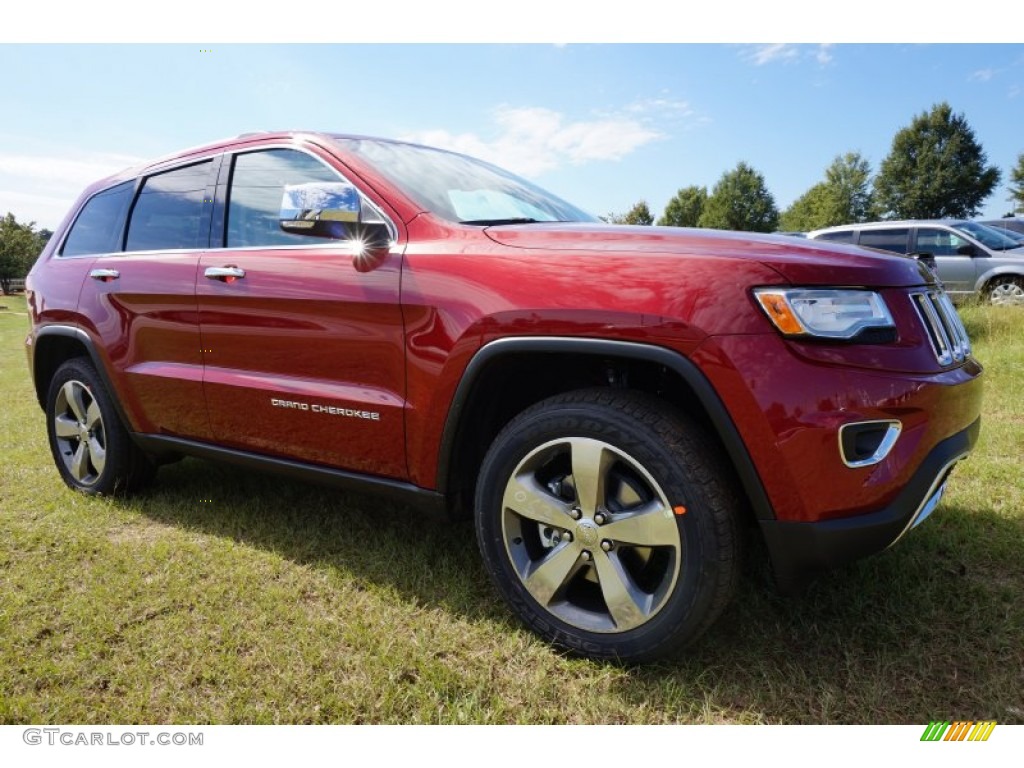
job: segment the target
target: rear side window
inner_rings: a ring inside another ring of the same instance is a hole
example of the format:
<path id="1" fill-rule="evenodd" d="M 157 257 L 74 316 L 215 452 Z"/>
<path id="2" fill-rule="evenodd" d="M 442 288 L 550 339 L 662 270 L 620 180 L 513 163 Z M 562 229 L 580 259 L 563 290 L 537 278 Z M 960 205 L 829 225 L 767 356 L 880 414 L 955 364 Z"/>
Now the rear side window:
<path id="1" fill-rule="evenodd" d="M 905 228 L 889 229 L 864 230 L 860 232 L 859 245 L 866 247 L 889 251 L 894 253 L 903 254 L 909 253 L 908 244 L 909 229 Z"/>
<path id="2" fill-rule="evenodd" d="M 835 232 L 823 233 L 815 239 L 833 242 L 846 243 L 853 243 L 853 231 L 842 231 L 840 232 Z"/>
<path id="3" fill-rule="evenodd" d="M 61 251 L 61 256 L 75 256 L 107 253 L 120 251 L 120 245 L 117 241 L 122 230 L 125 212 L 132 193 L 133 182 L 127 182 L 99 193 L 91 198 L 85 205 L 73 224 Z"/>
<path id="4" fill-rule="evenodd" d="M 293 234 L 283 231 L 278 224 L 284 186 L 313 182 L 337 182 L 341 180 L 339 175 L 309 155 L 295 150 L 276 149 L 242 154 L 235 157 L 227 206 L 226 247 L 262 247 L 282 245 L 325 244 L 324 238 Z"/>
<path id="5" fill-rule="evenodd" d="M 204 162 L 148 177 L 144 183 L 132 211 L 128 227 L 126 251 L 148 250 L 194 249 L 207 243 L 200 241 L 200 222 L 202 218 L 204 196 L 212 161 Z"/>

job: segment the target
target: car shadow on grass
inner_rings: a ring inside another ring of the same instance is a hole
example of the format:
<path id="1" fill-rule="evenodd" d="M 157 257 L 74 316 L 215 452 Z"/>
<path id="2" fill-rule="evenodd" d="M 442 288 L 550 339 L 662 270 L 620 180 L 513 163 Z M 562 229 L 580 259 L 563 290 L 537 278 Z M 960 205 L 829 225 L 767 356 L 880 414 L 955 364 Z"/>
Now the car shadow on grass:
<path id="1" fill-rule="evenodd" d="M 1024 722 L 1024 579 L 1018 555 L 1024 546 L 1024 520 L 945 505 L 927 523 L 890 551 L 818 577 L 800 597 L 781 597 L 771 586 L 762 553 L 757 552 L 736 597 L 717 624 L 683 658 L 623 670 L 617 685 L 624 700 L 640 707 L 678 713 L 679 719 L 825 723 L 925 723 L 934 719 Z M 257 474 L 232 467 L 188 460 L 162 469 L 157 488 L 134 505 L 151 519 L 272 551 L 292 561 L 336 571 L 357 582 L 389 588 L 405 599 L 439 607 L 467 619 L 494 622 L 501 632 L 519 627 L 492 588 L 480 560 L 471 521 L 444 523 L 422 518 L 415 510 L 396 503 Z"/>

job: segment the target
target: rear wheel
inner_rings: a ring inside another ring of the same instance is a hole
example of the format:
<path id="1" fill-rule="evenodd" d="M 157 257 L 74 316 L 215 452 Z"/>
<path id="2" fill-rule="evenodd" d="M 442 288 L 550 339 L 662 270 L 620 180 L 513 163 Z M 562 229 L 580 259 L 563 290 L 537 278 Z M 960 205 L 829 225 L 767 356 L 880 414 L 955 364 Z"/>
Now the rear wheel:
<path id="1" fill-rule="evenodd" d="M 145 454 L 132 442 L 120 419 L 111 399 L 94 367 L 83 358 L 75 358 L 59 366 L 49 386 L 46 409 L 49 443 L 54 460 L 64 482 L 71 488 L 95 495 L 136 490 L 150 481 L 155 473 L 155 467 Z"/>
<path id="2" fill-rule="evenodd" d="M 482 465 L 476 503 L 477 533 L 485 562 L 502 595 L 528 626 L 556 645 L 582 655 L 642 662 L 667 655 L 691 643 L 711 625 L 728 601 L 738 576 L 737 502 L 728 487 L 715 445 L 691 422 L 650 397 L 621 391 L 591 390 L 550 398 L 516 417 L 495 440 Z"/>

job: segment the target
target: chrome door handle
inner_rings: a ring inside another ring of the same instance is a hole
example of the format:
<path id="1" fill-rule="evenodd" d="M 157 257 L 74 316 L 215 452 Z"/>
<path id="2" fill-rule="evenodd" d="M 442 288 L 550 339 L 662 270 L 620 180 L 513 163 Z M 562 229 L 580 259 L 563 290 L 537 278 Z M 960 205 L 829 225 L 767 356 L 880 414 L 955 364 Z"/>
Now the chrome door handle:
<path id="1" fill-rule="evenodd" d="M 210 267 L 205 270 L 204 274 L 206 278 L 221 280 L 225 282 L 232 282 L 237 279 L 245 278 L 245 271 L 238 267 L 230 266 L 224 267 Z"/>
<path id="2" fill-rule="evenodd" d="M 107 282 L 118 279 L 120 275 L 118 270 L 101 268 L 100 268 L 90 270 L 89 276 L 94 279 L 105 282 Z"/>

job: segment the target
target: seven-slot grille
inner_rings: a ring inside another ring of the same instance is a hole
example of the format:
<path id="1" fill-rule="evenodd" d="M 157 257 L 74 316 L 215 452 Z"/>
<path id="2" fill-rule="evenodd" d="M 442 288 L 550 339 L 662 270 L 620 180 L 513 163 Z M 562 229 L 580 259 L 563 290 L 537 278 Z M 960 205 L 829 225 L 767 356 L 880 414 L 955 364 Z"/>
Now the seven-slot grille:
<path id="1" fill-rule="evenodd" d="M 911 299 L 923 321 L 934 352 L 940 364 L 945 365 L 962 362 L 971 352 L 970 342 L 965 328 L 948 295 L 943 291 L 912 292 Z"/>

